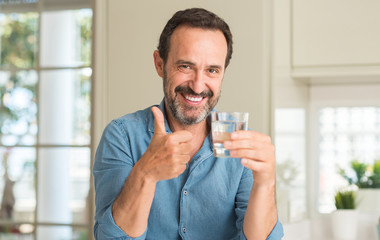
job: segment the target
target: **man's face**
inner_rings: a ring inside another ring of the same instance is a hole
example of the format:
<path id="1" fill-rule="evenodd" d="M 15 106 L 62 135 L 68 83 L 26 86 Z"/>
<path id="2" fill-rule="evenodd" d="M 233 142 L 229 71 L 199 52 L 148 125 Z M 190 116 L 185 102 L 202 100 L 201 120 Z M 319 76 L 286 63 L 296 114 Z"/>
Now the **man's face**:
<path id="1" fill-rule="evenodd" d="M 207 30 L 185 26 L 179 26 L 174 32 L 171 38 L 171 43 L 168 55 L 167 61 L 163 68 L 163 74 L 165 101 L 167 107 L 174 118 L 184 124 L 189 125 L 195 124 L 204 120 L 218 101 L 220 94 L 222 81 L 224 74 L 225 66 L 224 66 L 227 53 L 227 44 L 224 36 L 221 31 Z"/>

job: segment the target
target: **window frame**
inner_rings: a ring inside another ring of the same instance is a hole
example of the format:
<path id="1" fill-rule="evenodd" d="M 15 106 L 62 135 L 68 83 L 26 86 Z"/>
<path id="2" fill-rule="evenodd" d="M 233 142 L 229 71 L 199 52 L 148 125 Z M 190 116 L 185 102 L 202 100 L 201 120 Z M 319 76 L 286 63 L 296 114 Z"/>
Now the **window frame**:
<path id="1" fill-rule="evenodd" d="M 3 9 L 0 9 L 2 14 L 8 14 L 13 13 L 20 14 L 28 12 L 34 12 L 38 14 L 37 29 L 37 33 L 35 63 L 34 67 L 20 68 L 13 66 L 8 67 L 0 66 L 0 71 L 18 72 L 19 71 L 36 71 L 38 80 L 35 86 L 36 91 L 35 93 L 38 109 L 36 118 L 38 129 L 40 129 L 39 109 L 40 103 L 39 85 L 41 78 L 41 72 L 52 70 L 77 70 L 89 68 L 93 71 L 90 77 L 91 86 L 90 93 L 90 140 L 89 144 L 41 144 L 38 130 L 35 144 L 31 145 L 15 144 L 17 145 L 3 145 L 0 141 L 0 147 L 9 148 L 35 148 L 35 176 L 35 200 L 36 204 L 34 212 L 33 222 L 24 221 L 4 220 L 0 220 L 0 226 L 10 226 L 24 224 L 29 224 L 33 225 L 34 229 L 32 234 L 34 239 L 37 239 L 38 226 L 66 226 L 74 228 L 87 228 L 88 234 L 88 239 L 92 239 L 93 235 L 92 231 L 93 227 L 94 207 L 94 198 L 92 170 L 94 151 L 94 90 L 95 86 L 94 81 L 94 42 L 95 36 L 94 32 L 95 26 L 95 14 L 94 1 L 88 0 L 89 5 L 85 7 L 86 0 L 81 0 L 80 3 L 74 4 L 75 1 L 68 2 L 68 5 L 63 4 L 59 4 L 56 6 L 51 5 L 44 8 L 44 4 L 48 3 L 48 0 L 37 0 L 35 8 L 34 6 L 22 6 L 18 10 L 16 6 Z M 85 148 L 89 150 L 90 154 L 89 165 L 90 169 L 89 184 L 89 195 L 87 200 L 88 214 L 86 217 L 88 223 L 69 223 L 65 224 L 59 223 L 54 223 L 38 221 L 38 185 L 38 170 L 39 152 L 41 148 L 49 149 L 58 148 Z M 91 29 L 92 33 L 91 42 L 91 53 L 90 64 L 77 66 L 67 66 L 41 67 L 40 63 L 41 39 L 41 17 L 43 12 L 50 11 L 70 10 L 85 9 L 83 8 L 92 10 Z"/>

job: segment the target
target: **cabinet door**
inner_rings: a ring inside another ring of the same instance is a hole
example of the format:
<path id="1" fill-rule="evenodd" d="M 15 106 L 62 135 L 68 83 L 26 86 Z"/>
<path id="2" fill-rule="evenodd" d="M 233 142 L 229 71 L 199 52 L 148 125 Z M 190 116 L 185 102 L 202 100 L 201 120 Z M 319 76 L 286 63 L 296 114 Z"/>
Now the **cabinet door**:
<path id="1" fill-rule="evenodd" d="M 380 65 L 380 1 L 374 0 L 336 0 L 332 1 L 326 0 L 293 0 L 293 27 L 292 40 L 293 56 L 292 58 L 294 67 L 319 67 L 330 66 L 353 65 Z"/>

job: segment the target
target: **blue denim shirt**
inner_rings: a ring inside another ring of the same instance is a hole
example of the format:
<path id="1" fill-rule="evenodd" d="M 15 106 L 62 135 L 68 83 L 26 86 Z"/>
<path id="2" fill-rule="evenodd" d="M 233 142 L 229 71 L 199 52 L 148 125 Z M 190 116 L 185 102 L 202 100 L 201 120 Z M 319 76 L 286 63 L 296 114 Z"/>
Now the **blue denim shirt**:
<path id="1" fill-rule="evenodd" d="M 244 217 L 253 181 L 252 171 L 242 166 L 239 159 L 214 157 L 210 134 L 205 140 L 202 147 L 196 154 L 184 172 L 176 178 L 159 181 L 156 186 L 155 194 L 151 208 L 147 228 L 143 235 L 136 238 L 131 238 L 115 224 L 112 214 L 112 205 L 123 187 L 125 181 L 135 164 L 145 152 L 152 138 L 154 131 L 154 118 L 150 107 L 112 121 L 105 129 L 97 150 L 93 170 L 96 195 L 95 201 L 96 205 L 96 211 L 94 231 L 95 238 L 99 240 L 110 239 L 157 239 L 161 240 L 180 239 L 200 240 L 205 239 L 246 239 L 242 230 Z M 267 239 L 276 240 L 281 239 L 283 235 L 282 223 L 278 222 Z M 166 132 L 171 133 L 170 129 L 165 118 Z M 162 101 L 159 107 L 164 113 L 164 105 Z"/>

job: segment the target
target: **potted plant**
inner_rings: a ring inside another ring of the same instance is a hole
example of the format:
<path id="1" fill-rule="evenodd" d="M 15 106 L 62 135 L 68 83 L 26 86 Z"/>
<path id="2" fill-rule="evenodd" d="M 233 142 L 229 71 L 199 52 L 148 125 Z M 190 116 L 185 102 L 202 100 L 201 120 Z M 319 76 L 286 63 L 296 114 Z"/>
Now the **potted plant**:
<path id="1" fill-rule="evenodd" d="M 335 198 L 335 205 L 337 210 L 332 213 L 332 223 L 334 239 L 339 239 L 352 240 L 356 239 L 358 219 L 359 215 L 356 209 L 356 192 L 352 190 L 341 190 L 336 193 Z"/>
<path id="2" fill-rule="evenodd" d="M 344 178 L 348 180 L 349 184 L 354 184 L 358 187 L 357 198 L 358 199 L 357 206 L 358 210 L 365 212 L 380 213 L 380 159 L 371 164 L 363 163 L 357 160 L 353 160 L 351 163 L 351 166 L 353 174 L 350 174 L 346 171 L 341 168 L 340 173 Z"/>

